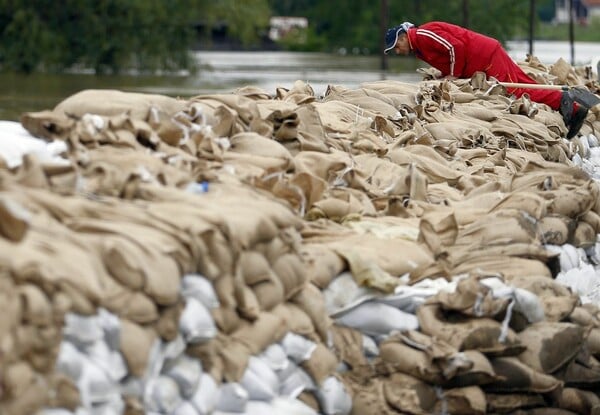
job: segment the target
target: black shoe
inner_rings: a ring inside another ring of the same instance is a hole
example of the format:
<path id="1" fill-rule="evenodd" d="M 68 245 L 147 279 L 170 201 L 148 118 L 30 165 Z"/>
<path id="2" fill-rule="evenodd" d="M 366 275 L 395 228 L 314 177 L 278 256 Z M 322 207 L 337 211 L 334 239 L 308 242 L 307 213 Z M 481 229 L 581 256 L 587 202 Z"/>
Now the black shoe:
<path id="1" fill-rule="evenodd" d="M 562 95 L 559 111 L 563 117 L 564 124 L 568 128 L 567 139 L 571 139 L 579 132 L 588 113 L 588 108 L 582 105 L 577 104 L 577 109 L 573 111 L 575 100 L 570 91 L 565 91 Z"/>

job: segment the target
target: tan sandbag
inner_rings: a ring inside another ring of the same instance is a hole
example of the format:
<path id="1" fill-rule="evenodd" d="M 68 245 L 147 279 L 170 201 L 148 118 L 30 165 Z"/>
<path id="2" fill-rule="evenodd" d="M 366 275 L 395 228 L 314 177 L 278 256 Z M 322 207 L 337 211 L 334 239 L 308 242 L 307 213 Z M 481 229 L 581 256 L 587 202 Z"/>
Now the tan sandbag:
<path id="1" fill-rule="evenodd" d="M 310 375 L 317 385 L 320 385 L 328 377 L 334 374 L 339 363 L 334 353 L 326 346 L 322 343 L 317 343 L 316 347 L 309 358 L 301 363 L 301 367 Z"/>
<path id="2" fill-rule="evenodd" d="M 277 276 L 273 272 L 270 276 L 270 280 L 261 282 L 253 285 L 250 287 L 254 294 L 257 300 L 261 310 L 268 311 L 285 301 L 285 293 L 283 285 Z"/>
<path id="3" fill-rule="evenodd" d="M 347 364 L 350 368 L 355 369 L 368 365 L 368 361 L 363 348 L 363 335 L 360 331 L 347 327 L 334 324 L 331 327 L 330 332 L 332 335 L 333 347 L 332 349 L 336 354 L 339 361 Z"/>
<path id="4" fill-rule="evenodd" d="M 251 285 L 264 281 L 270 280 L 271 267 L 266 258 L 258 252 L 249 250 L 245 250 L 239 254 L 238 265 L 242 274 L 246 284 Z"/>
<path id="5" fill-rule="evenodd" d="M 36 137 L 50 140 L 59 139 L 65 140 L 69 136 L 75 125 L 75 120 L 57 112 L 45 110 L 47 111 L 33 112 L 26 112 L 21 115 L 20 121 L 24 128 L 31 134 Z"/>
<path id="6" fill-rule="evenodd" d="M 7 195 L 0 196 L 0 235 L 12 241 L 17 242 L 23 239 L 29 227 L 29 217 L 30 213 L 22 206 Z"/>
<path id="7" fill-rule="evenodd" d="M 286 300 L 291 298 L 302 289 L 306 281 L 305 265 L 299 255 L 290 253 L 289 254 L 285 254 L 276 259 L 272 265 L 272 269 L 281 282 L 284 289 L 284 297 Z"/>
<path id="8" fill-rule="evenodd" d="M 452 320 L 446 320 L 442 307 L 438 304 L 421 305 L 417 310 L 417 315 L 421 331 L 429 335 L 444 340 L 461 351 L 472 349 L 478 350 L 484 353 L 493 353 L 497 355 L 513 355 L 522 352 L 525 347 L 519 340 L 515 333 L 509 328 L 503 333 L 501 322 L 488 318 L 474 318 L 466 316 Z"/>
<path id="9" fill-rule="evenodd" d="M 595 415 L 600 414 L 600 398 L 593 392 L 581 390 L 573 388 L 564 388 L 558 400 L 560 408 L 574 412 L 581 415 Z"/>
<path id="10" fill-rule="evenodd" d="M 395 373 L 383 381 L 383 389 L 386 400 L 389 405 L 399 411 L 419 415 L 431 414 L 434 409 L 437 399 L 436 393 L 433 387 L 411 376 L 399 373 Z"/>
<path id="11" fill-rule="evenodd" d="M 232 382 L 236 382 L 240 381 L 247 367 L 251 352 L 248 347 L 248 346 L 235 339 L 229 338 L 221 337 L 217 343 L 218 346 L 217 353 L 221 359 L 223 366 L 223 377 L 225 381 Z"/>
<path id="12" fill-rule="evenodd" d="M 181 315 L 185 307 L 184 300 L 172 306 L 161 307 L 160 311 L 160 315 L 157 321 L 153 325 L 153 326 L 157 333 L 163 341 L 168 342 L 175 341 L 180 332 L 179 329 L 179 323 Z"/>
<path id="13" fill-rule="evenodd" d="M 371 412 L 384 415 L 398 415 L 403 413 L 390 405 L 387 401 L 384 389 L 384 382 L 377 378 L 372 378 L 367 385 L 362 385 L 354 390 L 354 394 L 351 415 L 363 415 Z"/>
<path id="14" fill-rule="evenodd" d="M 120 350 L 127 364 L 128 370 L 131 374 L 138 377 L 142 377 L 147 369 L 149 362 L 150 353 L 153 345 L 156 339 L 156 334 L 151 330 L 144 329 L 140 326 L 125 319 L 121 319 L 120 342 Z"/>
<path id="15" fill-rule="evenodd" d="M 547 244 L 562 245 L 568 242 L 574 230 L 575 224 L 570 218 L 558 215 L 547 215 L 541 219 L 538 223 L 541 235 L 541 240 Z"/>
<path id="16" fill-rule="evenodd" d="M 462 415 L 482 415 L 488 413 L 486 412 L 487 406 L 486 397 L 482 389 L 478 386 L 468 386 L 470 387 L 457 388 L 446 390 L 443 393 L 436 403 L 436 408 L 434 413 L 441 413 L 445 411 L 451 414 Z"/>
<path id="17" fill-rule="evenodd" d="M 224 161 L 233 165 L 250 164 L 265 170 L 278 171 L 287 171 L 293 169 L 293 160 L 291 154 L 282 145 L 275 141 L 266 138 L 258 134 L 249 132 L 247 133 L 240 133 L 233 136 L 230 139 L 231 146 L 225 154 Z"/>
<path id="18" fill-rule="evenodd" d="M 49 407 L 65 408 L 74 412 L 81 405 L 80 398 L 80 392 L 74 381 L 65 375 L 58 373 L 48 377 L 49 388 L 52 392 L 48 403 Z"/>
<path id="19" fill-rule="evenodd" d="M 231 335 L 232 340 L 238 341 L 249 349 L 252 355 L 259 354 L 268 346 L 282 339 L 287 330 L 284 320 L 280 317 L 268 312 L 261 312 L 258 318 L 253 323 L 244 323 L 234 332 Z"/>
<path id="20" fill-rule="evenodd" d="M 305 243 L 302 247 L 302 256 L 306 265 L 307 280 L 315 284 L 318 288 L 323 289 L 327 287 L 331 281 L 345 269 L 345 265 L 342 257 L 329 248 L 320 244 L 311 244 Z"/>
<path id="21" fill-rule="evenodd" d="M 575 387 L 580 387 L 586 389 L 592 388 L 593 390 L 600 382 L 600 363 L 597 359 L 590 355 L 588 350 L 582 348 L 577 356 L 554 374 L 555 377 L 564 381 L 568 385 Z"/>
<path id="22" fill-rule="evenodd" d="M 470 368 L 459 368 L 454 376 L 447 380 L 443 386 L 446 388 L 476 386 L 474 385 L 483 386 L 498 379 L 488 358 L 482 353 L 476 350 L 467 350 L 463 352 L 465 360 L 469 362 L 471 366 Z"/>
<path id="23" fill-rule="evenodd" d="M 518 356 L 518 359 L 530 367 L 538 371 L 545 373 L 552 373 L 569 361 L 578 354 L 585 341 L 587 334 L 585 330 L 580 326 L 570 323 L 563 323 L 557 322 L 544 321 L 532 324 L 527 327 L 517 335 L 520 341 L 527 347 L 525 351 Z"/>
<path id="24" fill-rule="evenodd" d="M 3 398 L 0 402 L 0 413 L 8 415 L 14 415 L 31 414 L 40 409 L 48 403 L 49 393 L 46 381 L 38 374 L 33 371 L 26 363 L 21 362 L 9 365 L 4 369 L 3 386 Z"/>
<path id="25" fill-rule="evenodd" d="M 525 410 L 531 408 L 542 407 L 547 403 L 541 394 L 527 393 L 503 393 L 499 394 L 486 392 L 485 396 L 487 403 L 488 411 L 491 413 L 514 413 L 511 411 L 520 410 Z"/>
<path id="26" fill-rule="evenodd" d="M 567 287 L 557 282 L 553 279 L 537 274 L 529 274 L 531 275 L 508 278 L 508 282 L 516 287 L 525 289 L 537 295 L 541 302 L 544 308 L 544 314 L 547 321 L 562 321 L 571 314 L 575 307 L 580 304 L 579 297 L 575 294 Z"/>
<path id="27" fill-rule="evenodd" d="M 549 375 L 536 371 L 523 363 L 514 357 L 500 357 L 490 359 L 495 372 L 500 378 L 486 386 L 486 390 L 494 392 L 516 392 L 539 393 L 549 393 L 562 387 L 563 383 L 559 380 Z"/>
<path id="28" fill-rule="evenodd" d="M 428 336 L 416 331 L 411 331 L 393 335 L 379 345 L 379 355 L 382 360 L 392 372 L 398 371 L 432 384 L 443 384 L 453 377 L 458 373 L 469 371 L 473 366 L 473 362 L 465 355 L 460 354 L 458 350 L 441 340 Z"/>
<path id="29" fill-rule="evenodd" d="M 285 302 L 274 307 L 270 312 L 284 320 L 286 326 L 290 332 L 306 337 L 313 341 L 318 341 L 320 340 L 316 333 L 313 323 L 309 316 L 298 306 L 290 302 Z"/>
<path id="30" fill-rule="evenodd" d="M 576 247 L 581 248 L 588 248 L 595 245 L 596 241 L 596 235 L 597 233 L 594 227 L 590 224 L 584 221 L 578 221 L 571 243 Z"/>
<path id="31" fill-rule="evenodd" d="M 310 317 L 315 329 L 323 342 L 328 342 L 328 330 L 332 323 L 331 319 L 327 313 L 325 302 L 322 292 L 313 284 L 309 282 L 306 282 L 303 287 L 290 301 L 295 304 Z"/>
<path id="32" fill-rule="evenodd" d="M 454 292 L 442 291 L 426 300 L 426 304 L 438 304 L 446 311 L 456 311 L 467 316 L 476 317 L 489 317 L 493 318 L 505 311 L 510 299 L 504 298 L 494 298 L 491 289 L 487 286 L 480 283 L 478 279 L 474 277 L 460 279 Z"/>

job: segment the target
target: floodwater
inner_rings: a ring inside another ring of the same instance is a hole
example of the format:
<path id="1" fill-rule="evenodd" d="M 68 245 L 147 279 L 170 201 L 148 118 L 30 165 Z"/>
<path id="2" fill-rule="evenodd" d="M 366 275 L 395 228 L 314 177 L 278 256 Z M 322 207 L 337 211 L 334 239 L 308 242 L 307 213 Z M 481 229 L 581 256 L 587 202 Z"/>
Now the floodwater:
<path id="1" fill-rule="evenodd" d="M 202 51 L 195 53 L 201 69 L 195 74 L 152 76 L 129 75 L 109 76 L 97 76 L 89 74 L 43 74 L 23 75 L 0 73 L 0 120 L 17 120 L 23 112 L 51 109 L 59 102 L 70 95 L 84 89 L 117 89 L 133 92 L 155 93 L 184 98 L 202 94 L 233 91 L 239 87 L 251 85 L 260 88 L 273 95 L 278 87 L 291 88 L 297 79 L 309 83 L 318 95 L 323 93 L 329 84 L 356 88 L 363 82 L 385 79 L 392 79 L 408 82 L 418 82 L 422 76 L 415 70 L 426 65 L 411 57 L 388 56 L 389 69 L 385 72 L 380 70 L 381 62 L 378 56 L 345 55 L 314 53 L 286 52 L 212 52 Z M 538 42 L 534 43 L 534 53 L 543 63 L 554 63 L 560 56 L 570 62 L 570 48 L 567 42 Z M 600 55 L 600 43 L 576 43 L 576 64 L 587 64 L 595 57 Z M 509 52 L 514 59 L 523 60 L 528 50 L 528 42 L 509 42 Z"/>

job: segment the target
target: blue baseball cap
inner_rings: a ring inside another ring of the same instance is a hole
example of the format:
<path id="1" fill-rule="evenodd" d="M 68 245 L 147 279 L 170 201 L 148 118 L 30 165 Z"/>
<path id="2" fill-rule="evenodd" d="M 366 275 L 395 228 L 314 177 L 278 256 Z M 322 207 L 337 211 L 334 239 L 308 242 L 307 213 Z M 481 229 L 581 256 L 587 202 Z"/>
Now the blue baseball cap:
<path id="1" fill-rule="evenodd" d="M 397 26 L 391 28 L 387 30 L 385 37 L 385 46 L 384 53 L 386 54 L 393 49 L 400 35 L 407 32 L 409 28 L 414 27 L 414 24 L 409 22 L 405 22 Z"/>

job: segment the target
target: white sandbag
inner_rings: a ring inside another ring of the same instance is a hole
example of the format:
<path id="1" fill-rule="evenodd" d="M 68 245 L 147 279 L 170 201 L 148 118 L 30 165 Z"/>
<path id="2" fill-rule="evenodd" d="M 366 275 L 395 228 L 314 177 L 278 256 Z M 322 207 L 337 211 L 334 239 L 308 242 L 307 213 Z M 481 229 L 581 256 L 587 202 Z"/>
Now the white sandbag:
<path id="1" fill-rule="evenodd" d="M 202 373 L 200 379 L 198 386 L 190 401 L 200 415 L 206 415 L 213 412 L 219 399 L 220 391 L 213 377 L 205 373 Z"/>
<path id="2" fill-rule="evenodd" d="M 268 346 L 258 357 L 265 361 L 273 371 L 278 372 L 285 369 L 289 365 L 289 361 L 285 351 L 280 344 L 275 343 Z"/>
<path id="3" fill-rule="evenodd" d="M 317 415 L 318 413 L 312 408 L 297 399 L 293 399 L 285 397 L 277 397 L 271 401 L 271 405 L 274 413 L 282 415 Z"/>
<path id="4" fill-rule="evenodd" d="M 66 375 L 72 380 L 77 381 L 80 377 L 82 373 L 84 365 L 86 361 L 83 354 L 69 341 L 63 340 L 60 346 L 59 353 L 57 357 L 56 365 L 57 371 Z"/>
<path id="5" fill-rule="evenodd" d="M 65 164 L 69 164 L 68 160 L 60 157 L 60 154 L 66 153 L 67 149 L 66 142 L 61 140 L 56 140 L 52 142 L 48 143 L 31 135 L 21 124 L 17 122 L 0 120 L 0 158 L 4 159 L 8 168 L 14 168 L 21 165 L 23 156 L 27 154 L 34 154 L 41 162 L 49 162 Z"/>
<path id="6" fill-rule="evenodd" d="M 86 345 L 81 349 L 88 357 L 93 362 L 100 368 L 104 370 L 113 382 L 118 382 L 128 375 L 128 367 L 121 353 L 110 348 L 104 340 L 100 340 L 90 344 Z"/>
<path id="7" fill-rule="evenodd" d="M 188 274 L 183 277 L 181 285 L 181 293 L 186 298 L 194 298 L 202 303 L 206 308 L 211 309 L 219 307 L 220 304 L 212 283 L 206 278 L 199 274 Z"/>
<path id="8" fill-rule="evenodd" d="M 109 402 L 120 396 L 118 385 L 110 379 L 108 374 L 85 356 L 83 356 L 83 362 L 81 374 L 79 378 L 76 382 L 77 387 L 79 391 L 82 405 L 86 408 L 90 408 L 94 405 L 98 405 L 104 403 Z"/>
<path id="9" fill-rule="evenodd" d="M 556 276 L 555 280 L 566 286 L 567 286 L 581 297 L 582 303 L 586 303 L 600 300 L 600 276 L 593 266 L 589 264 L 585 264 L 578 268 L 573 268 L 565 272 L 561 272 Z"/>
<path id="10" fill-rule="evenodd" d="M 579 268 L 581 260 L 580 255 L 576 247 L 570 244 L 565 244 L 560 246 L 552 245 L 545 245 L 545 248 L 552 252 L 559 253 L 559 257 L 561 272 L 566 272 L 574 268 Z"/>
<path id="11" fill-rule="evenodd" d="M 291 370 L 287 371 L 287 376 L 280 380 L 279 391 L 279 395 L 291 398 L 297 398 L 304 390 L 310 391 L 315 390 L 316 386 L 312 378 L 305 370 L 298 366 L 291 364 Z"/>
<path id="12" fill-rule="evenodd" d="M 145 387 L 144 396 L 144 403 L 147 410 L 163 413 L 170 414 L 180 405 L 182 401 L 177 384 L 173 379 L 165 376 L 158 376 L 148 380 Z"/>
<path id="13" fill-rule="evenodd" d="M 152 346 L 149 354 L 148 365 L 145 376 L 146 378 L 157 377 L 161 372 L 164 366 L 170 362 L 176 359 L 183 354 L 187 346 L 183 337 L 180 333 L 172 342 L 164 342 L 159 339 L 156 339 Z"/>
<path id="14" fill-rule="evenodd" d="M 416 316 L 412 314 L 404 312 L 391 306 L 377 302 L 369 301 L 358 306 L 337 317 L 335 320 L 338 324 L 355 329 L 366 335 L 375 336 L 387 335 L 393 332 L 408 330 L 416 330 L 420 327 Z"/>
<path id="15" fill-rule="evenodd" d="M 298 364 L 299 364 L 310 358 L 317 346 L 315 343 L 304 337 L 294 333 L 288 332 L 281 341 L 281 345 L 289 359 Z"/>
<path id="16" fill-rule="evenodd" d="M 377 344 L 373 338 L 369 336 L 367 336 L 363 334 L 362 337 L 362 344 L 363 354 L 368 358 L 373 358 L 379 356 L 379 348 Z"/>
<path id="17" fill-rule="evenodd" d="M 320 406 L 324 414 L 329 415 L 344 415 L 349 414 L 352 408 L 352 398 L 349 394 L 341 381 L 337 377 L 331 376 L 324 380 L 321 386 L 317 390 L 315 394 L 320 404 Z"/>
<path id="18" fill-rule="evenodd" d="M 175 359 L 166 363 L 162 370 L 162 374 L 171 378 L 177 383 L 181 396 L 185 399 L 190 399 L 194 394 L 198 387 L 202 373 L 202 366 L 200 360 L 192 358 L 184 354 L 182 354 Z"/>
<path id="19" fill-rule="evenodd" d="M 422 288 L 410 286 L 397 286 L 395 289 L 393 294 L 378 298 L 376 301 L 393 307 L 409 313 L 414 314 L 419 306 L 424 303 L 426 299 L 440 292 L 434 288 Z"/>
<path id="20" fill-rule="evenodd" d="M 172 413 L 172 415 L 199 415 L 198 411 L 195 408 L 191 403 L 187 401 L 183 401 Z"/>
<path id="21" fill-rule="evenodd" d="M 217 329 L 214 320 L 207 307 L 203 305 L 200 301 L 192 297 L 191 297 L 186 300 L 186 306 L 180 317 L 179 328 L 185 342 L 193 344 L 205 342 L 213 338 L 217 333 Z"/>
<path id="22" fill-rule="evenodd" d="M 248 392 L 238 383 L 226 383 L 221 385 L 218 401 L 215 410 L 225 412 L 244 413 L 248 399 Z"/>
<path id="23" fill-rule="evenodd" d="M 263 359 L 254 356 L 250 356 L 247 367 L 240 381 L 241 386 L 247 391 L 250 400 L 263 401 L 270 401 L 278 394 L 279 386 L 279 379 L 275 373 Z"/>
<path id="24" fill-rule="evenodd" d="M 115 350 L 119 350 L 120 346 L 120 330 L 121 330 L 119 318 L 114 314 L 103 308 L 98 308 L 98 318 L 99 324 L 102 329 L 104 333 L 104 338 L 107 344 L 111 349 Z"/>
<path id="25" fill-rule="evenodd" d="M 122 415 L 125 410 L 125 404 L 120 395 L 114 395 L 110 401 L 101 404 L 97 404 L 90 408 L 87 408 L 90 415 Z"/>
<path id="26" fill-rule="evenodd" d="M 379 295 L 376 291 L 368 288 L 359 286 L 350 272 L 343 272 L 331 281 L 327 288 L 322 291 L 326 308 L 328 314 L 333 317 L 369 300 L 375 298 Z"/>
<path id="27" fill-rule="evenodd" d="M 84 316 L 72 313 L 66 313 L 64 320 L 63 334 L 64 338 L 74 343 L 78 347 L 93 343 L 104 338 L 104 332 L 98 316 Z"/>
<path id="28" fill-rule="evenodd" d="M 37 411 L 37 415 L 75 415 L 74 413 L 66 409 L 60 408 L 49 408 L 47 409 L 43 409 L 38 412 Z"/>
<path id="29" fill-rule="evenodd" d="M 503 280 L 497 277 L 490 277 L 479 280 L 481 283 L 491 289 L 494 298 L 509 298 L 515 301 L 512 309 L 519 312 L 526 317 L 529 322 L 533 323 L 545 320 L 544 308 L 538 296 L 530 291 L 520 288 L 507 285 Z"/>

